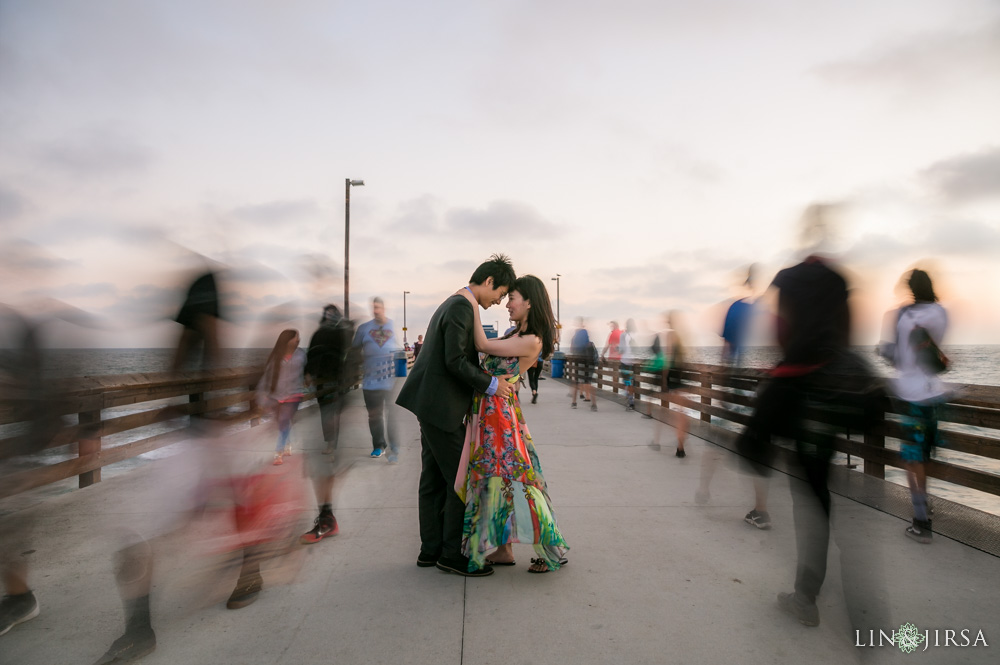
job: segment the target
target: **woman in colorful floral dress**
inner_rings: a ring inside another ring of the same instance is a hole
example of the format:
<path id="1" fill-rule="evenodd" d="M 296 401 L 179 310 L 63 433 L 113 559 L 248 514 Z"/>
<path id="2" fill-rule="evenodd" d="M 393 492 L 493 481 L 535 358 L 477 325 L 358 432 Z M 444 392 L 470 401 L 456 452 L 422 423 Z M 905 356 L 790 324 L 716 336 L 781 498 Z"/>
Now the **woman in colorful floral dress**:
<path id="1" fill-rule="evenodd" d="M 537 555 L 528 570 L 534 574 L 556 570 L 566 562 L 564 556 L 568 548 L 556 522 L 537 455 L 516 393 L 507 398 L 479 395 L 473 402 L 465 448 L 456 481 L 456 490 L 466 503 L 462 546 L 463 554 L 469 557 L 470 569 L 488 565 L 515 565 L 511 543 L 533 543 Z M 470 298 L 476 316 L 475 335 L 476 347 L 485 354 L 480 366 L 489 374 L 516 384 L 523 372 L 552 351 L 555 323 L 544 282 L 528 274 L 518 279 L 509 294 L 507 309 L 517 328 L 502 339 L 487 339 L 482 328 L 478 305 Z M 495 549 L 487 560 L 487 553 Z"/>

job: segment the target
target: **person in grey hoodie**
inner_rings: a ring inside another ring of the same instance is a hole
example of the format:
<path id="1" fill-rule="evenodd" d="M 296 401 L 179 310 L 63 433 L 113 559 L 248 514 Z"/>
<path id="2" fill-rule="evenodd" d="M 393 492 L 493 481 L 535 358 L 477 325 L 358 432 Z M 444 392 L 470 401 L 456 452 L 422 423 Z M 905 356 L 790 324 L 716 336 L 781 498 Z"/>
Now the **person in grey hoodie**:
<path id="1" fill-rule="evenodd" d="M 931 279 L 924 270 L 913 269 L 905 280 L 913 297 L 913 303 L 896 311 L 895 342 L 880 344 L 880 353 L 891 361 L 899 373 L 892 386 L 896 395 L 903 403 L 905 411 L 902 422 L 904 437 L 900 447 L 900 452 L 907 475 L 914 512 L 913 524 L 905 530 L 905 535 L 918 542 L 928 545 L 932 540 L 932 525 L 927 504 L 927 483 L 925 467 L 938 440 L 938 426 L 937 407 L 947 399 L 948 390 L 938 374 L 946 368 L 941 359 L 940 346 L 948 326 L 948 313 L 937 301 Z"/>

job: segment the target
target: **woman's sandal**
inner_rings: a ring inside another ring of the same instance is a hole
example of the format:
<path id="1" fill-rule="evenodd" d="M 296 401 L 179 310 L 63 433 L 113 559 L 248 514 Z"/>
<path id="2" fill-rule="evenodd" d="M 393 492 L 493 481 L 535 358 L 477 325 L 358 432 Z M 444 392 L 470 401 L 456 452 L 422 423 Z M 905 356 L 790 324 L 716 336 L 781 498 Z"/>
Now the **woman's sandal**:
<path id="1" fill-rule="evenodd" d="M 534 573 L 538 574 L 550 572 L 554 569 L 549 567 L 546 561 L 541 558 L 531 558 L 531 565 L 528 570 L 529 573 Z M 559 563 L 561 567 L 566 565 L 568 561 L 565 557 L 561 558 Z M 545 569 L 535 569 L 539 566 L 545 566 Z"/>
<path id="2" fill-rule="evenodd" d="M 494 561 L 488 558 L 484 559 L 486 565 L 495 566 L 515 566 L 517 561 L 502 562 L 504 561 Z"/>

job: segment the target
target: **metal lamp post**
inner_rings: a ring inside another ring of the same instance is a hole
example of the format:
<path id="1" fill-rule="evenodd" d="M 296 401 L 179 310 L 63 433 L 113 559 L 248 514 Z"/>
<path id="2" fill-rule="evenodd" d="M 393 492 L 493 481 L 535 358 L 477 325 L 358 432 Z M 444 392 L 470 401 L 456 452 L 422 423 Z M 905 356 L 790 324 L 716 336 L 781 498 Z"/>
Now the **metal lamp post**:
<path id="1" fill-rule="evenodd" d="M 411 292 L 403 290 L 403 314 L 404 312 L 403 326 L 402 330 L 404 334 L 404 345 L 407 344 L 407 336 L 406 313 L 406 295 Z"/>
<path id="2" fill-rule="evenodd" d="M 560 293 L 560 282 L 561 274 L 558 274 L 551 279 L 557 282 L 557 312 L 556 327 L 557 331 L 561 331 Z M 556 348 L 558 349 L 560 345 L 558 340 L 562 335 L 557 334 Z"/>
<path id="3" fill-rule="evenodd" d="M 349 308 L 349 248 L 350 226 L 350 195 L 352 186 L 364 186 L 364 180 L 353 180 L 348 177 L 345 181 L 345 255 L 344 278 L 344 315 L 345 319 L 350 319 Z"/>

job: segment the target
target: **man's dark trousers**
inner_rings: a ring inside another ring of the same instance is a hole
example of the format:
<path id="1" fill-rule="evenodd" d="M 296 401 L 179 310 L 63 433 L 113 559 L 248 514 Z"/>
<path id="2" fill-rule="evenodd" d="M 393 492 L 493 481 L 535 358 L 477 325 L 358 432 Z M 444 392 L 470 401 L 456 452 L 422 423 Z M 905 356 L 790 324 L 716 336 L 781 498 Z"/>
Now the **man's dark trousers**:
<path id="1" fill-rule="evenodd" d="M 391 390 L 373 390 L 363 389 L 363 396 L 368 415 L 368 422 L 373 444 L 373 450 L 390 448 L 393 453 L 398 453 L 399 443 L 396 421 L 395 407 Z"/>
<path id="2" fill-rule="evenodd" d="M 431 556 L 439 555 L 445 558 L 452 559 L 461 556 L 461 543 L 465 506 L 455 491 L 454 486 L 465 438 L 465 425 L 451 432 L 436 427 L 424 421 L 420 421 L 422 469 L 418 488 L 418 503 L 422 552 Z"/>

